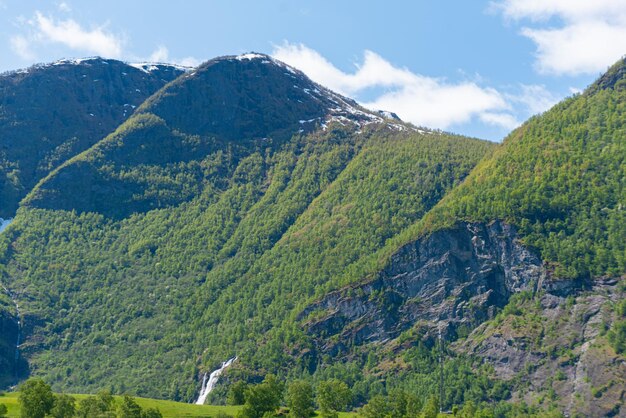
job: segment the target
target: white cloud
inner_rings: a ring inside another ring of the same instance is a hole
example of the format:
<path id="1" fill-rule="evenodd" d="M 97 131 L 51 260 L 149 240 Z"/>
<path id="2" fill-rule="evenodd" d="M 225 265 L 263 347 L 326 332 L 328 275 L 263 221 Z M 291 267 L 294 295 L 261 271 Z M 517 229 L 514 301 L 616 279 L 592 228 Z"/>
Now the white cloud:
<path id="1" fill-rule="evenodd" d="M 156 50 L 152 52 L 152 53 L 148 59 L 148 61 L 153 62 L 165 62 L 167 61 L 169 57 L 169 53 L 168 48 L 162 45 L 160 45 Z"/>
<path id="2" fill-rule="evenodd" d="M 174 63 L 184 66 L 189 67 L 196 67 L 201 64 L 202 61 L 194 57 L 189 56 L 176 61 Z"/>
<path id="3" fill-rule="evenodd" d="M 491 111 L 504 110 L 508 107 L 503 97 L 495 89 L 482 88 L 472 83 L 450 84 L 426 77 L 417 76 L 416 80 L 410 84 L 401 86 L 398 90 L 386 93 L 374 100 L 363 104 L 366 108 L 392 110 L 403 119 L 418 125 L 444 129 L 456 124 L 468 123 L 475 115 L 482 119 L 482 115 Z M 506 128 L 511 128 L 510 123 L 501 125 Z"/>
<path id="4" fill-rule="evenodd" d="M 122 56 L 123 42 L 121 37 L 107 32 L 103 26 L 96 27 L 90 30 L 84 28 L 73 19 L 58 20 L 52 17 L 45 16 L 37 10 L 31 20 L 19 16 L 15 22 L 23 29 L 23 33 L 10 37 L 10 45 L 12 50 L 23 59 L 28 60 L 36 59 L 35 51 L 39 50 L 52 43 L 60 44 L 71 50 L 82 53 L 99 55 L 108 58 L 118 58 Z M 60 3 L 58 8 L 69 8 L 66 3 Z"/>
<path id="5" fill-rule="evenodd" d="M 36 38 L 41 41 L 59 43 L 74 50 L 92 53 L 109 58 L 119 58 L 122 54 L 122 41 L 120 37 L 105 31 L 104 27 L 97 27 L 91 30 L 83 29 L 80 24 L 72 19 L 62 20 L 57 21 L 53 18 L 47 17 L 37 11 L 34 19 L 31 24 L 36 28 L 37 32 Z"/>
<path id="6" fill-rule="evenodd" d="M 35 54 L 31 49 L 29 40 L 24 37 L 25 36 L 17 35 L 10 38 L 10 47 L 21 59 L 26 60 L 32 60 L 35 58 Z"/>
<path id="7" fill-rule="evenodd" d="M 355 72 L 347 73 L 337 68 L 317 52 L 301 44 L 286 43 L 274 47 L 273 56 L 303 71 L 315 81 L 343 94 L 358 97 L 359 93 L 372 88 L 384 88 L 388 90 L 375 99 L 362 104 L 368 108 L 394 111 L 403 119 L 418 125 L 444 129 L 456 124 L 466 123 L 475 118 L 491 124 L 496 124 L 509 129 L 517 125 L 514 117 L 508 112 L 510 107 L 504 96 L 494 89 L 482 87 L 473 82 L 465 81 L 458 83 L 453 83 L 443 79 L 429 77 L 414 73 L 405 68 L 398 68 L 372 51 L 365 51 L 363 63 L 356 66 Z"/>
<path id="8" fill-rule="evenodd" d="M 592 74 L 603 71 L 626 53 L 626 1 L 620 0 L 504 0 L 492 3 L 491 9 L 500 13 L 508 19 L 519 20 L 530 20 L 536 27 L 522 27 L 521 34 L 534 42 L 537 48 L 536 59 L 536 68 L 541 73 L 562 75 Z M 554 27 L 554 19 L 560 23 Z"/>
<path id="9" fill-rule="evenodd" d="M 549 91 L 542 85 L 521 85 L 520 87 L 521 91 L 516 94 L 508 95 L 508 101 L 521 104 L 526 108 L 526 114 L 532 115 L 544 112 L 561 100 L 562 99 Z"/>
<path id="10" fill-rule="evenodd" d="M 559 16 L 570 21 L 590 19 L 613 19 L 624 14 L 625 10 L 624 2 L 620 0 L 508 0 L 504 0 L 499 2 L 492 2 L 491 5 L 494 10 L 499 10 L 507 17 L 515 19 L 529 18 L 535 21 L 547 20 L 554 16 Z"/>
<path id="11" fill-rule="evenodd" d="M 70 5 L 67 2 L 63 1 L 57 4 L 57 6 L 58 10 L 62 12 L 68 13 L 72 10 Z"/>
<path id="12" fill-rule="evenodd" d="M 188 67 L 195 67 L 199 65 L 201 61 L 193 57 L 187 57 L 180 59 L 173 59 L 169 57 L 169 51 L 167 47 L 163 45 L 157 47 L 145 61 L 151 62 L 176 64 Z"/>
<path id="13" fill-rule="evenodd" d="M 506 113 L 499 113 L 485 112 L 480 115 L 480 120 L 488 124 L 508 128 L 510 131 L 520 125 L 520 123 L 513 115 Z"/>

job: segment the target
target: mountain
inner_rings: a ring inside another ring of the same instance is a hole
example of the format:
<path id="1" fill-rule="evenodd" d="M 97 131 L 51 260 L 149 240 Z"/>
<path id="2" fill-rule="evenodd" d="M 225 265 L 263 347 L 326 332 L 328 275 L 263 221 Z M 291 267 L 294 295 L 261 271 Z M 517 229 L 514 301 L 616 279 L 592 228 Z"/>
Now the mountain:
<path id="1" fill-rule="evenodd" d="M 356 103 L 312 82 L 300 72 L 265 55 L 245 54 L 214 59 L 181 77 L 146 101 L 129 121 L 120 126 L 114 133 L 88 151 L 67 162 L 56 170 L 27 197 L 25 205 L 31 207 L 97 212 L 113 218 L 123 218 L 130 214 L 181 203 L 199 193 L 204 181 L 229 175 L 223 171 L 258 149 L 276 150 L 290 140 L 293 135 L 307 133 L 333 121 L 359 126 L 384 121 L 383 117 L 360 108 Z M 201 167 L 195 163 L 218 151 L 220 161 L 210 162 L 215 167 Z M 387 125 L 393 129 L 409 129 L 394 122 Z M 173 181 L 173 171 L 180 175 L 180 181 Z"/>
<path id="2" fill-rule="evenodd" d="M 92 146 L 126 120 L 145 99 L 185 71 L 180 67 L 158 64 L 128 64 L 118 61 L 99 58 L 91 58 L 79 60 L 63 60 L 50 64 L 44 64 L 0 75 L 0 218 L 10 218 L 15 214 L 19 201 L 47 174 L 66 160 Z"/>
<path id="3" fill-rule="evenodd" d="M 105 386 L 113 390 L 191 401 L 198 393 L 204 372 L 236 354 L 246 370 L 258 373 L 315 367 L 315 358 L 290 355 L 295 344 L 309 344 L 296 318 L 301 309 L 329 291 L 361 278 L 351 268 L 419 219 L 467 174 L 495 144 L 415 127 L 361 108 L 354 102 L 310 81 L 304 74 L 265 55 L 247 54 L 214 59 L 183 75 L 154 94 L 111 134 L 55 169 L 34 188 L 24 200 L 11 226 L 0 237 L 2 280 L 20 308 L 22 341 L 18 374 L 23 377 L 27 367 L 60 389 L 95 391 Z M 7 317 L 15 319 L 15 311 L 7 300 Z"/>
<path id="4" fill-rule="evenodd" d="M 567 99 L 513 131 L 501 145 L 412 126 L 385 112 L 373 112 L 309 80 L 304 74 L 268 56 L 254 53 L 213 59 L 157 90 L 109 135 L 51 170 L 24 198 L 10 227 L 0 235 L 0 276 L 5 292 L 0 298 L 4 331 L 0 347 L 4 383 L 29 373 L 42 376 L 57 389 L 94 392 L 100 389 L 188 401 L 197 397 L 205 373 L 236 356 L 210 400 L 222 402 L 234 381 L 259 382 L 270 372 L 286 380 L 305 379 L 315 383 L 336 377 L 351 386 L 353 406 L 395 405 L 409 395 L 419 406 L 439 397 L 443 372 L 443 408 L 474 405 L 496 416 L 621 416 L 626 378 L 626 232 L 624 180 L 626 176 L 626 61 L 620 61 L 584 92 Z M 18 339 L 19 362 L 12 359 Z"/>
<path id="5" fill-rule="evenodd" d="M 507 396 L 546 408 L 554 407 L 572 416 L 624 416 L 623 399 L 626 374 L 623 345 L 626 340 L 624 313 L 626 266 L 626 130 L 626 61 L 621 60 L 584 92 L 567 99 L 541 115 L 533 117 L 505 139 L 501 147 L 478 164 L 463 183 L 446 195 L 432 210 L 379 253 L 372 275 L 359 285 L 332 292 L 305 309 L 303 319 L 319 350 L 326 353 L 344 352 L 344 359 L 377 343 L 388 347 L 379 351 L 402 378 L 398 384 L 408 386 L 411 364 L 398 360 L 395 353 L 416 335 L 432 340 L 441 332 L 454 342 L 451 347 L 455 355 L 475 357 L 494 368 L 494 377 L 508 387 Z M 448 405 L 458 402 L 453 391 L 448 394 Z M 382 374 L 381 365 L 372 372 Z M 380 299 L 387 301 L 384 305 L 374 302 Z"/>

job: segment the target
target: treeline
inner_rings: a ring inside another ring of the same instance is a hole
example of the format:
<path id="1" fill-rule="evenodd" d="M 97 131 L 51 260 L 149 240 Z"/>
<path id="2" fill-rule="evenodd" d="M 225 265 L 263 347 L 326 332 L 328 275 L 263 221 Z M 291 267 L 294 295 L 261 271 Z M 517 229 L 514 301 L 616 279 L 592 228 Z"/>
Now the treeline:
<path id="1" fill-rule="evenodd" d="M 161 412 L 156 408 L 148 408 L 144 409 L 130 396 L 126 395 L 118 401 L 107 391 L 103 391 L 94 396 L 89 396 L 78 401 L 71 395 L 53 393 L 51 387 L 40 378 L 31 378 L 20 385 L 18 401 L 20 405 L 20 418 L 43 418 L 47 417 L 60 418 L 162 418 Z"/>
<path id="2" fill-rule="evenodd" d="M 294 418 L 307 418 L 315 416 L 326 418 L 337 418 L 339 413 L 352 410 L 352 391 L 345 383 L 337 379 L 323 380 L 314 385 L 311 380 L 294 380 L 287 385 L 273 375 L 267 375 L 262 383 L 249 385 L 241 381 L 231 386 L 228 393 L 228 404 L 242 406 L 236 414 L 236 418 L 267 418 L 287 415 Z M 32 378 L 23 383 L 19 388 L 20 418 L 162 418 L 161 412 L 155 408 L 142 409 L 131 396 L 126 395 L 116 401 L 108 391 L 102 391 L 95 395 L 86 397 L 77 402 L 73 396 L 53 393 L 49 385 L 39 378 Z M 463 418 L 514 418 L 523 417 L 546 418 L 559 418 L 564 415 L 555 410 L 543 411 L 525 404 L 466 402 L 463 406 L 455 405 L 445 413 L 441 413 L 439 399 L 435 394 L 423 399 L 410 392 L 395 390 L 386 395 L 376 395 L 364 406 L 356 410 L 358 416 L 365 418 L 432 418 L 453 416 Z M 0 417 L 6 415 L 7 407 L 0 403 Z M 229 414 L 219 413 L 218 417 L 227 418 Z"/>

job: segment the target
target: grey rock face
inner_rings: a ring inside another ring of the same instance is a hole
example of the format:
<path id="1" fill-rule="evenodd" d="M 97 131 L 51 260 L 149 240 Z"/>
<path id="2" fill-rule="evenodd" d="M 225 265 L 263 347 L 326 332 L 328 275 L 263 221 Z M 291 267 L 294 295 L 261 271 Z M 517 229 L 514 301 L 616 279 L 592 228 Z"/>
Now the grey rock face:
<path id="1" fill-rule="evenodd" d="M 513 226 L 497 221 L 488 225 L 479 223 L 462 223 L 451 229 L 443 230 L 404 246 L 392 258 L 388 266 L 373 281 L 332 293 L 306 309 L 301 316 L 312 318 L 307 323 L 309 332 L 320 341 L 322 351 L 335 354 L 343 349 L 345 345 L 357 345 L 367 342 L 381 342 L 396 337 L 403 331 L 420 322 L 432 331 L 438 328 L 452 338 L 462 324 L 472 328 L 494 315 L 494 308 L 506 305 L 511 294 L 525 290 L 535 291 L 538 285 L 545 286 L 549 283 L 540 259 L 518 242 L 516 230 Z M 333 335 L 339 335 L 334 339 L 327 339 Z"/>
<path id="2" fill-rule="evenodd" d="M 436 232 L 401 248 L 391 259 L 387 267 L 371 281 L 332 293 L 303 311 L 301 317 L 320 352 L 334 356 L 350 355 L 355 346 L 367 344 L 385 344 L 395 350 L 395 338 L 408 329 L 416 329 L 421 339 L 433 339 L 440 329 L 450 341 L 457 336 L 469 334 L 467 339 L 458 339 L 449 346 L 453 351 L 477 356 L 493 366 L 495 379 L 511 383 L 513 400 L 523 400 L 531 404 L 549 392 L 557 405 L 570 416 L 626 416 L 622 406 L 626 381 L 626 362 L 607 345 L 605 331 L 616 319 L 612 306 L 626 296 L 617 279 L 608 277 L 596 278 L 590 283 L 552 278 L 540 258 L 518 241 L 515 227 L 502 222 L 487 223 L 460 223 L 453 228 Z M 511 296 L 522 291 L 534 292 L 535 298 L 521 298 L 519 311 L 503 314 L 493 321 L 485 322 L 508 303 Z"/>
<path id="3" fill-rule="evenodd" d="M 598 417 L 603 416 L 626 416 L 626 411 L 622 408 L 626 378 L 626 364 L 623 357 L 607 346 L 605 331 L 617 319 L 613 306 L 625 296 L 616 279 L 609 278 L 597 278 L 591 288 L 578 292 L 567 298 L 545 292 L 534 301 L 524 306 L 525 316 L 511 315 L 496 321 L 483 324 L 474 330 L 468 339 L 454 344 L 453 349 L 480 357 L 493 366 L 496 378 L 508 381 L 513 379 L 522 383 L 512 391 L 513 399 L 533 403 L 540 393 L 553 393 L 552 397 L 566 416 Z"/>

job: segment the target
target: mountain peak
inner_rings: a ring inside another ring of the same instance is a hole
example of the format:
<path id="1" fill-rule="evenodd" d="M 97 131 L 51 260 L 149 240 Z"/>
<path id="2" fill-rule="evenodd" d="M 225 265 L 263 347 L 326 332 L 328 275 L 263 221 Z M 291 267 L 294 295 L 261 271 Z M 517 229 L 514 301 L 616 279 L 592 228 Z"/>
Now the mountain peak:
<path id="1" fill-rule="evenodd" d="M 600 90 L 616 89 L 621 89 L 626 87 L 626 55 L 614 64 L 595 82 L 586 90 L 590 93 L 594 93 Z"/>
<path id="2" fill-rule="evenodd" d="M 167 121 L 169 125 L 184 132 L 202 135 L 212 135 L 225 140 L 237 141 L 270 138 L 280 141 L 288 139 L 295 133 L 307 133 L 333 122 L 353 125 L 359 128 L 370 123 L 383 123 L 396 130 L 404 130 L 410 127 L 379 113 L 362 108 L 358 103 L 314 82 L 302 72 L 268 55 L 253 52 L 243 54 L 218 57 L 208 61 L 184 75 L 146 102 L 141 111 L 152 113 Z M 194 112 L 179 112 L 180 106 L 190 106 L 192 102 L 194 106 Z"/>
<path id="3" fill-rule="evenodd" d="M 260 53 L 259 53 L 252 51 L 253 52 L 246 53 L 236 56 L 236 59 L 241 60 L 246 60 L 244 59 L 251 60 L 255 59 L 268 60 L 273 60 L 273 58 L 266 54 Z"/>

